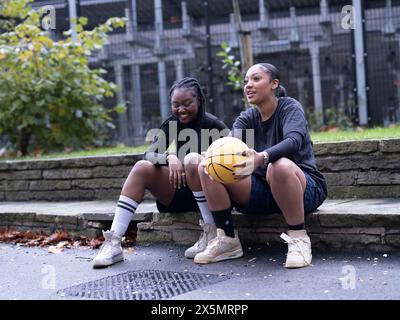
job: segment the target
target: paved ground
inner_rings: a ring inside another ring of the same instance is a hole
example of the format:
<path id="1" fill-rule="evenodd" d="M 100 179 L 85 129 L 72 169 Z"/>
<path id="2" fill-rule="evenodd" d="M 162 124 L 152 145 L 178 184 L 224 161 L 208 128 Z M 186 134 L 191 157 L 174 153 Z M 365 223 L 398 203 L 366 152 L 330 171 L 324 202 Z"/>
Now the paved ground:
<path id="1" fill-rule="evenodd" d="M 185 247 L 174 245 L 160 244 L 148 246 L 137 246 L 133 253 L 126 254 L 126 261 L 106 269 L 92 270 L 90 261 L 97 251 L 89 249 L 68 249 L 58 254 L 49 253 L 47 248 L 28 248 L 0 243 L 0 299 L 68 299 L 57 294 L 58 290 L 81 283 L 133 270 L 142 270 L 146 269 L 215 274 L 224 274 L 227 279 L 218 283 L 176 296 L 172 299 L 193 300 L 208 300 L 231 299 L 239 300 L 254 299 L 377 299 L 400 299 L 400 252 L 384 253 L 360 252 L 344 253 L 336 251 L 314 251 L 313 267 L 294 270 L 287 270 L 282 267 L 286 248 L 247 247 L 243 258 L 204 266 L 200 266 L 183 257 Z"/>

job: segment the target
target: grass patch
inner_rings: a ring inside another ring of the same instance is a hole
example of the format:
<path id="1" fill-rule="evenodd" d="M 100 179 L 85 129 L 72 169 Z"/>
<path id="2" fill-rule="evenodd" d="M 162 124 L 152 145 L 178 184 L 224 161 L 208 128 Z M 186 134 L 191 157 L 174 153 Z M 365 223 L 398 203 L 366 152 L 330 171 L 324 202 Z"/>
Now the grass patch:
<path id="1" fill-rule="evenodd" d="M 135 147 L 128 147 L 120 145 L 121 146 L 99 148 L 95 148 L 90 150 L 67 152 L 50 153 L 45 155 L 36 156 L 18 157 L 12 157 L 3 159 L 5 160 L 31 160 L 46 159 L 65 158 L 78 157 L 91 156 L 114 155 L 123 154 L 142 153 L 146 151 L 148 145 L 144 145 Z"/>
<path id="2" fill-rule="evenodd" d="M 336 142 L 354 140 L 367 140 L 372 139 L 395 138 L 400 138 L 400 125 L 393 126 L 386 127 L 378 127 L 365 129 L 351 130 L 330 131 L 324 132 L 311 132 L 311 137 L 314 143 L 323 142 Z"/>

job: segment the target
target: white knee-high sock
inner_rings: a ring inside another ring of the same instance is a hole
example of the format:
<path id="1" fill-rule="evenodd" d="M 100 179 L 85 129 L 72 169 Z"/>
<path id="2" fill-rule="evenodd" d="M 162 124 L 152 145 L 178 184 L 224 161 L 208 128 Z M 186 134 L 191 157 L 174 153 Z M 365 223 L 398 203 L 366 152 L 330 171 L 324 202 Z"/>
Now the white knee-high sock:
<path id="1" fill-rule="evenodd" d="M 193 191 L 194 196 L 199 207 L 204 223 L 215 225 L 214 219 L 210 210 L 209 209 L 205 196 L 203 191 Z"/>
<path id="2" fill-rule="evenodd" d="M 120 195 L 117 205 L 113 221 L 111 228 L 111 231 L 114 231 L 118 235 L 122 237 L 125 233 L 134 214 L 139 204 L 133 200 L 126 196 Z"/>

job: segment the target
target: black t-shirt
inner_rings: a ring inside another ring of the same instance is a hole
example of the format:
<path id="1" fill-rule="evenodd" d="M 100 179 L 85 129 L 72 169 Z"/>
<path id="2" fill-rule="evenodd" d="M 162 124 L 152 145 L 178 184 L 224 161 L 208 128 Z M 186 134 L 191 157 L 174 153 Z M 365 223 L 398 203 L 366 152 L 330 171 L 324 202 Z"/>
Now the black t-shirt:
<path id="1" fill-rule="evenodd" d="M 241 113 L 232 126 L 232 135 L 241 139 L 247 143 L 249 147 L 254 148 L 257 152 L 266 151 L 269 155 L 269 161 L 273 162 L 283 157 L 286 157 L 298 165 L 301 169 L 309 174 L 324 191 L 327 196 L 327 185 L 324 177 L 318 170 L 315 161 L 313 150 L 313 146 L 308 129 L 308 124 L 301 104 L 296 100 L 290 97 L 282 97 L 278 99 L 278 104 L 276 109 L 272 116 L 266 121 L 261 121 L 261 114 L 257 108 L 251 108 Z M 261 176 L 265 180 L 265 169 L 258 167 L 254 173 Z M 246 134 L 245 129 L 253 129 L 254 132 L 250 131 Z"/>

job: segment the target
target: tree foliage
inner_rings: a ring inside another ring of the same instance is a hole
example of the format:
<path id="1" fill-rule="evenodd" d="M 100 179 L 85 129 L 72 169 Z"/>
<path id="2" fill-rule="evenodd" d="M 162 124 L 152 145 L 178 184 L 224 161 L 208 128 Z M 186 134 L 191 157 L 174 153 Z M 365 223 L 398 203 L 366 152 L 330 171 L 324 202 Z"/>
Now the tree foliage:
<path id="1" fill-rule="evenodd" d="M 227 71 L 228 79 L 227 85 L 231 86 L 234 91 L 241 91 L 243 87 L 243 75 L 241 71 L 240 65 L 240 61 L 236 60 L 235 56 L 232 53 L 232 49 L 227 43 L 223 42 L 220 46 L 221 50 L 217 52 L 217 55 L 221 60 L 223 64 L 222 68 Z"/>
<path id="2" fill-rule="evenodd" d="M 0 9 L 0 16 L 11 19 L 1 19 L 3 32 L 0 36 L 0 136 L 7 135 L 11 143 L 24 155 L 36 148 L 44 151 L 67 148 L 78 149 L 93 143 L 102 135 L 106 127 L 113 127 L 109 113 L 114 110 L 121 111 L 125 106 L 118 106 L 113 109 L 106 109 L 102 103 L 106 98 L 114 96 L 118 86 L 103 79 L 105 69 L 89 69 L 89 57 L 107 43 L 107 33 L 125 24 L 122 18 L 112 18 L 92 30 L 83 30 L 88 20 L 82 17 L 77 22 L 77 42 L 73 41 L 69 33 L 65 34 L 65 39 L 58 41 L 53 40 L 48 33 L 40 28 L 40 14 L 29 7 L 30 0 L 3 0 Z"/>

